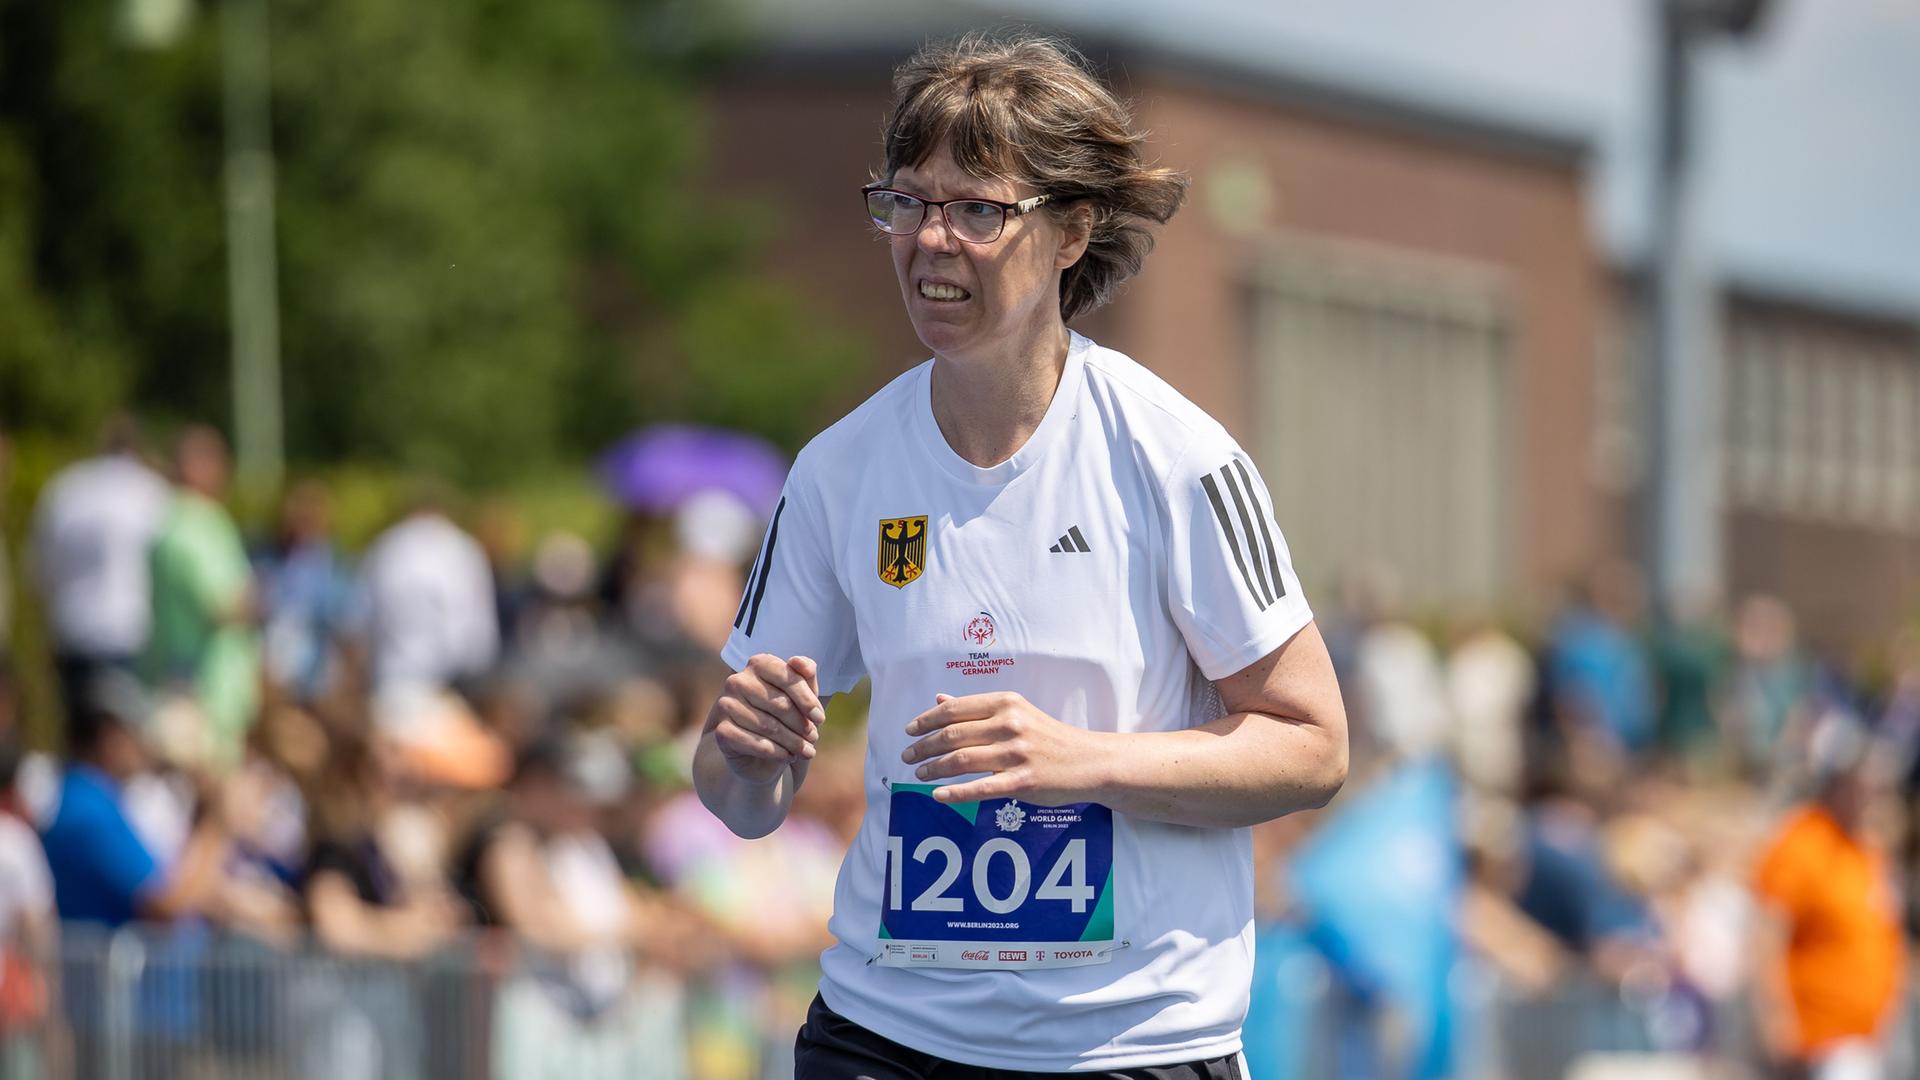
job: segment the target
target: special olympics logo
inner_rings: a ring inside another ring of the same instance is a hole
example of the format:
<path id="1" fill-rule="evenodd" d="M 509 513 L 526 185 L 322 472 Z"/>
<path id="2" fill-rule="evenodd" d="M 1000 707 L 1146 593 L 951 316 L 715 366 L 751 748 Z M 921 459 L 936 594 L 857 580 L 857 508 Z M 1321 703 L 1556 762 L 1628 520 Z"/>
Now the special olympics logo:
<path id="1" fill-rule="evenodd" d="M 991 646 L 997 640 L 997 629 L 991 614 L 982 611 L 967 623 L 964 632 L 965 640 L 976 649 L 984 649 Z"/>

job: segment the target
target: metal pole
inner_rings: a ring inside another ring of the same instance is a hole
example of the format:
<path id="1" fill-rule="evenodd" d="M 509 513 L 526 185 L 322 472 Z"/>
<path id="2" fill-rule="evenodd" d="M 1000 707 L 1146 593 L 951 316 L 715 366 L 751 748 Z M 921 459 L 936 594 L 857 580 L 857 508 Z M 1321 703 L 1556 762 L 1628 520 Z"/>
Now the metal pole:
<path id="1" fill-rule="evenodd" d="M 1712 294 L 1705 278 L 1695 223 L 1690 156 L 1693 48 L 1703 25 L 1689 0 L 1660 0 L 1660 50 L 1658 70 L 1658 152 L 1653 197 L 1651 261 L 1648 285 L 1647 416 L 1649 461 L 1643 487 L 1648 559 L 1656 615 L 1671 617 L 1687 599 L 1718 595 L 1723 574 L 1720 393 L 1722 384 Z"/>
<path id="2" fill-rule="evenodd" d="M 225 175 L 233 401 L 238 478 L 243 489 L 257 495 L 278 487 L 284 470 L 277 292 L 277 259 L 275 237 L 274 165 L 271 135 L 270 75 L 271 65 L 267 0 L 223 0 L 221 34 L 224 85 Z"/>

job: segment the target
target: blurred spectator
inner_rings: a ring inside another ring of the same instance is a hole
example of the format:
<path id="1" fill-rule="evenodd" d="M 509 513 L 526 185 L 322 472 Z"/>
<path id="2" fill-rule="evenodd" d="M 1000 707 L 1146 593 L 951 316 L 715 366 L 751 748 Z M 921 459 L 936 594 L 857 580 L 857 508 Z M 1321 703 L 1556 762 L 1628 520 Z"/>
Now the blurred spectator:
<path id="1" fill-rule="evenodd" d="M 231 854 L 229 820 L 249 821 L 257 807 L 250 784 L 232 783 L 206 798 L 178 857 L 163 863 L 136 830 L 123 796 L 127 785 L 147 767 L 147 753 L 123 706 L 90 693 L 75 718 L 71 740 L 74 759 L 63 776 L 57 807 L 42 836 L 61 919 L 119 926 L 138 918 L 164 922 L 197 914 L 253 928 L 284 927 L 288 914 L 280 896 L 228 878 L 226 865 Z"/>
<path id="2" fill-rule="evenodd" d="M 1712 595 L 1700 595 L 1683 600 L 1668 617 L 1660 620 L 1651 637 L 1650 652 L 1661 692 L 1658 719 L 1658 739 L 1663 750 L 1696 769 L 1707 767 L 1714 753 L 1717 736 L 1716 713 L 1732 661 L 1732 649 Z"/>
<path id="3" fill-rule="evenodd" d="M 1526 707 L 1535 694 L 1536 666 L 1527 649 L 1490 619 L 1463 621 L 1446 664 L 1446 684 L 1454 722 L 1453 749 L 1463 777 L 1482 790 L 1512 796 L 1518 792 L 1524 763 Z"/>
<path id="4" fill-rule="evenodd" d="M 1416 627 L 1393 618 L 1375 622 L 1360 638 L 1356 655 L 1354 693 L 1375 739 L 1398 761 L 1422 760 L 1444 749 L 1453 727 L 1449 714 L 1449 697 L 1439 658 L 1428 638 Z"/>
<path id="5" fill-rule="evenodd" d="M 1521 865 L 1516 897 L 1519 908 L 1576 956 L 1584 957 L 1608 982 L 1618 982 L 1649 947 L 1655 928 L 1647 908 L 1620 884 L 1607 863 L 1602 809 L 1574 783 L 1573 766 L 1567 755 L 1557 754 L 1536 763 L 1524 812 Z"/>
<path id="6" fill-rule="evenodd" d="M 667 601 L 674 622 L 692 643 L 716 653 L 725 643 L 734 621 L 736 604 L 745 586 L 743 568 L 756 552 L 763 522 L 739 497 L 717 489 L 694 494 L 676 510 L 674 522 L 679 551 L 669 574 Z"/>
<path id="7" fill-rule="evenodd" d="M 1557 721 L 1578 733 L 1599 735 L 1621 751 L 1634 755 L 1648 747 L 1654 733 L 1654 692 L 1647 660 L 1633 633 L 1641 607 L 1643 584 L 1638 570 L 1624 563 L 1612 562 L 1599 565 L 1553 626 L 1548 653 L 1548 682 Z"/>
<path id="8" fill-rule="evenodd" d="M 318 945 L 346 957 L 414 961 L 453 945 L 466 923 L 467 910 L 449 885 L 443 844 L 435 836 L 422 841 L 419 826 L 436 827 L 431 816 L 402 798 L 388 764 L 374 746 L 359 736 L 336 734 L 318 775 L 310 778 L 311 843 L 303 876 L 305 906 Z M 337 1078 L 406 1075 L 420 1058 L 428 1038 L 418 987 L 397 968 L 380 963 L 328 969 L 308 982 L 302 1001 L 301 1059 L 309 1077 Z M 296 741 L 320 733 L 295 711 L 288 711 L 281 726 Z"/>
<path id="9" fill-rule="evenodd" d="M 15 796 L 14 782 L 20 756 L 11 733 L 0 734 L 0 1076 L 60 1075 L 65 1049 L 51 974 L 58 970 L 59 932 L 51 873 L 40 840 Z"/>
<path id="10" fill-rule="evenodd" d="M 485 674 L 496 659 L 500 643 L 492 572 L 482 547 L 449 518 L 437 493 L 422 493 L 406 515 L 375 539 L 361 566 L 359 614 L 376 693 L 405 687 L 446 688 Z"/>
<path id="11" fill-rule="evenodd" d="M 336 676 L 336 645 L 348 626 L 351 580 L 329 534 L 330 510 L 326 489 L 314 480 L 294 484 L 284 497 L 274 537 L 255 560 L 262 618 L 265 670 L 274 687 L 297 702 L 311 702 L 328 688 Z"/>
<path id="12" fill-rule="evenodd" d="M 196 426 L 183 431 L 176 445 L 175 464 L 178 489 L 151 553 L 153 632 L 147 655 L 154 680 L 167 693 L 183 695 L 197 709 L 202 725 L 200 748 L 206 761 L 226 769 L 236 765 L 260 704 L 259 642 L 255 630 L 256 599 L 243 539 L 223 502 L 231 469 L 225 440 L 212 427 Z"/>
<path id="13" fill-rule="evenodd" d="M 1893 878 L 1866 820 L 1875 791 L 1868 735 L 1852 718 L 1829 712 L 1816 724 L 1809 746 L 1818 795 L 1786 816 L 1760 856 L 1753 879 L 1762 906 L 1754 952 L 1758 960 L 1755 1000 L 1765 1046 L 1779 1060 L 1793 1063 L 1808 1080 L 1873 1080 L 1890 1075 L 1885 1048 L 1906 966 Z"/>
<path id="14" fill-rule="evenodd" d="M 171 498 L 166 482 L 138 459 L 138 425 L 128 416 L 117 416 L 106 425 L 99 455 L 70 465 L 55 474 L 40 494 L 33 523 L 31 557 L 35 580 L 47 612 L 62 695 L 70 711 L 76 708 L 92 678 L 103 669 L 131 670 L 147 645 L 151 627 L 149 549 L 166 517 Z"/>
<path id="15" fill-rule="evenodd" d="M 757 551 L 764 522 L 744 501 L 726 491 L 714 489 L 690 494 L 666 517 L 635 513 L 628 517 L 618 546 L 601 584 L 602 594 L 638 638 L 657 649 L 690 646 L 709 654 L 716 653 L 730 631 L 745 582 L 745 571 Z"/>
<path id="16" fill-rule="evenodd" d="M 1726 741 L 1747 775 L 1766 778 L 1779 766 L 1794 761 L 1795 752 L 1783 739 L 1801 712 L 1812 682 L 1810 669 L 1799 654 L 1793 612 L 1778 599 L 1760 594 L 1746 598 L 1738 608 L 1733 635 L 1736 658 L 1729 685 L 1729 700 L 1722 725 Z"/>
<path id="17" fill-rule="evenodd" d="M 643 674 L 642 651 L 618 624 L 605 617 L 595 592 L 595 556 L 587 540 L 571 533 L 557 532 L 543 537 L 534 553 L 531 594 L 522 605 L 502 674 L 531 694 L 531 705 L 543 714 L 580 718 L 592 710 L 597 702 Z"/>
<path id="18" fill-rule="evenodd" d="M 856 736 L 824 750 L 810 765 L 807 783 L 800 789 L 788 818 L 774 833 L 753 842 L 739 838 L 705 808 L 690 789 L 674 795 L 658 810 L 648 829 L 647 859 L 662 884 L 703 916 L 736 961 L 719 974 L 710 990 L 694 997 L 689 1040 L 698 1075 L 709 1080 L 744 1080 L 791 1069 L 792 1038 L 764 1039 L 765 1033 L 797 1030 L 819 981 L 818 956 L 832 943 L 828 928 L 834 884 L 847 841 L 831 822 L 844 817 L 847 798 L 865 799 L 859 788 L 864 740 Z M 765 896 L 780 895 L 777 906 L 764 903 Z"/>
<path id="19" fill-rule="evenodd" d="M 1452 730 L 1444 678 L 1436 651 L 1422 632 L 1403 619 L 1398 578 L 1390 566 L 1375 564 L 1352 569 L 1343 580 L 1345 600 L 1350 604 L 1345 617 L 1330 620 L 1334 636 L 1336 672 L 1345 687 L 1353 737 L 1353 771 L 1365 774 L 1382 754 L 1391 762 L 1423 758 L 1444 748 Z"/>
<path id="20" fill-rule="evenodd" d="M 500 988 L 492 1039 L 495 1076 L 578 1075 L 583 1060 L 615 1075 L 643 1075 L 671 1080 L 684 1074 L 684 1064 L 663 1049 L 677 1044 L 682 1010 L 678 985 L 636 965 L 637 956 L 666 957 L 689 945 L 687 927 L 624 878 L 612 850 L 594 827 L 595 799 L 619 793 L 597 790 L 607 784 L 589 750 L 549 740 L 522 751 L 501 813 L 479 829 L 459 862 L 459 884 L 485 924 L 512 930 L 534 950 L 525 975 Z"/>
<path id="21" fill-rule="evenodd" d="M 390 826 L 396 797 L 388 766 L 365 740 L 345 735 L 336 737 L 312 806 L 311 843 L 304 875 L 305 905 L 320 944 L 339 952 L 402 959 L 418 958 L 448 944 L 465 921 L 465 910 L 445 879 L 422 881 L 401 871 L 406 860 L 389 852 L 397 841 Z"/>

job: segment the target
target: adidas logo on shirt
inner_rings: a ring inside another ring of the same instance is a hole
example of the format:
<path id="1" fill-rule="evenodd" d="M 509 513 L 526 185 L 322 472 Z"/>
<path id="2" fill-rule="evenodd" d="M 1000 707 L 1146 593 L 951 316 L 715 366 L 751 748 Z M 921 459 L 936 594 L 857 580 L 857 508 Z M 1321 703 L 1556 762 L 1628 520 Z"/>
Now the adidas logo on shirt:
<path id="1" fill-rule="evenodd" d="M 1048 550 L 1054 553 L 1087 553 L 1091 550 L 1076 524 Z"/>

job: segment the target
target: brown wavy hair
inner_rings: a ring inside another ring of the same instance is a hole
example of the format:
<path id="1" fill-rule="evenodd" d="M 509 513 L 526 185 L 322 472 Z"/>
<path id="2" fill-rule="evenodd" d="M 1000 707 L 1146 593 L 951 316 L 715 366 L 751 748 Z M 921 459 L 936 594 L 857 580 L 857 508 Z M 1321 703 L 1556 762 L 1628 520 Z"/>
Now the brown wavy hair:
<path id="1" fill-rule="evenodd" d="M 1148 223 L 1165 224 L 1183 203 L 1188 178 L 1174 170 L 1146 163 L 1140 153 L 1146 134 L 1135 129 L 1127 107 L 1092 73 L 1083 55 L 1061 40 L 1031 34 L 995 35 L 977 33 L 925 46 L 894 71 L 892 102 L 884 130 L 884 176 L 889 182 L 901 168 L 919 164 L 945 145 L 960 168 L 975 176 L 1030 185 L 1053 198 L 1047 211 L 1064 224 L 1078 204 L 1092 209 L 1090 241 L 1084 255 L 1063 273 L 1059 300 L 1063 320 L 1070 321 L 1108 301 L 1141 266 L 1154 241 Z"/>

